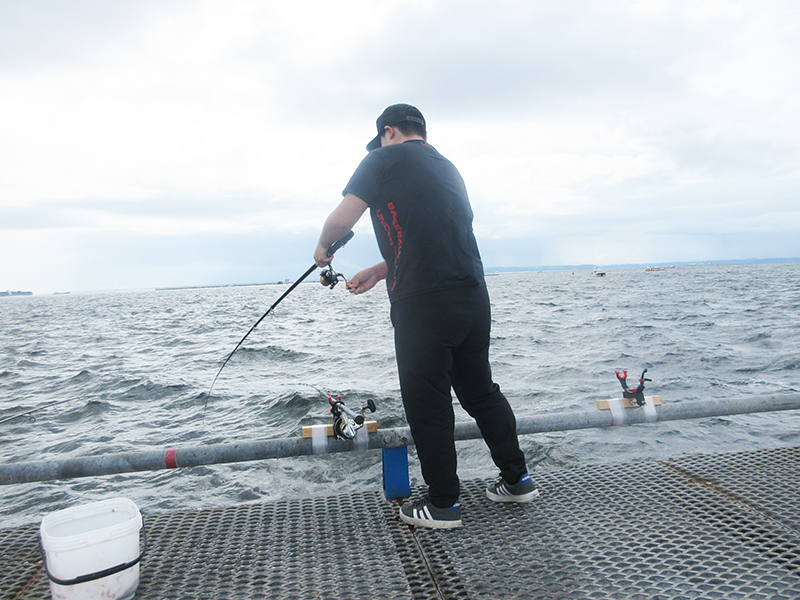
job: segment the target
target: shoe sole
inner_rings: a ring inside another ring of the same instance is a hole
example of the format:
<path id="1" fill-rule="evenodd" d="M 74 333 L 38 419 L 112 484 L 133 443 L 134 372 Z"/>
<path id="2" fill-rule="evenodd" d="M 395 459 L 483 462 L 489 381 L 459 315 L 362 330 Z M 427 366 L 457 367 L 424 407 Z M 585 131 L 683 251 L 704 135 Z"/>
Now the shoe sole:
<path id="1" fill-rule="evenodd" d="M 399 514 L 401 520 L 411 525 L 424 527 L 437 528 L 457 528 L 462 526 L 462 520 L 441 521 L 422 519 L 417 519 L 405 515 L 400 509 Z"/>
<path id="2" fill-rule="evenodd" d="M 522 495 L 513 495 L 501 496 L 494 493 L 487 489 L 486 492 L 486 496 L 491 500 L 497 502 L 503 502 L 524 503 L 529 502 L 539 495 L 539 490 L 537 489 Z"/>

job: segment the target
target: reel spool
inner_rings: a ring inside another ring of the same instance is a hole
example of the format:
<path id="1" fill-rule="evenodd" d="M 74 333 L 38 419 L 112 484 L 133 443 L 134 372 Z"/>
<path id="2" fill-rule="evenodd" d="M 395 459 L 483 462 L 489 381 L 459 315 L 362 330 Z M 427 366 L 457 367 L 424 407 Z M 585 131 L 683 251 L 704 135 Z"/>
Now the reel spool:
<path id="1" fill-rule="evenodd" d="M 328 287 L 332 290 L 336 285 L 341 277 L 347 284 L 347 281 L 344 275 L 333 270 L 330 265 L 320 273 L 320 282 L 323 286 Z"/>

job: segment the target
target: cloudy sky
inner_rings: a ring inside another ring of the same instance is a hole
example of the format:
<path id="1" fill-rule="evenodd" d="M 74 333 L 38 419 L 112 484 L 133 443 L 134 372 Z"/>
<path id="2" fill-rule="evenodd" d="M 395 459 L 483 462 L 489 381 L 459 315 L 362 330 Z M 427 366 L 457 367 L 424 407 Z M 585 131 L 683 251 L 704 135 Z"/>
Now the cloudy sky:
<path id="1" fill-rule="evenodd" d="M 428 119 L 429 141 L 457 165 L 466 180 L 476 217 L 475 230 L 487 267 L 670 262 L 800 256 L 800 7 L 795 0 L 649 0 L 635 1 L 393 0 L 191 1 L 169 0 L 0 0 L 0 288 L 49 292 L 265 282 L 298 277 L 309 265 L 319 229 L 375 132 L 374 120 L 387 104 L 407 102 L 417 105 Z M 345 273 L 379 260 L 367 217 L 336 262 Z"/>

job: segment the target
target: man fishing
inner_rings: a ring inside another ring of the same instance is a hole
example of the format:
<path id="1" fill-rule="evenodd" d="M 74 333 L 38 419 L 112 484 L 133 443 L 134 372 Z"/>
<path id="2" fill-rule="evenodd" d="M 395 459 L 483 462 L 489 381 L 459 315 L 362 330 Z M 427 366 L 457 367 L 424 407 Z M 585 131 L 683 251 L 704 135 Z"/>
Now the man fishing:
<path id="1" fill-rule="evenodd" d="M 413 436 L 428 494 L 415 502 L 402 505 L 399 518 L 413 525 L 432 527 L 458 527 L 462 524 L 454 433 L 455 418 L 451 398 L 451 387 L 463 408 L 475 419 L 502 477 L 485 491 L 490 499 L 501 502 L 526 502 L 538 495 L 518 443 L 515 417 L 507 400 L 492 379 L 488 357 L 491 325 L 490 303 L 478 248 L 472 229 L 473 215 L 464 182 L 455 167 L 427 142 L 426 122 L 420 110 L 406 103 L 389 106 L 377 120 L 377 135 L 367 146 L 368 152 L 343 191 L 343 200 L 325 221 L 314 256 L 316 266 L 323 267 L 332 262 L 327 248 L 351 230 L 368 207 L 383 261 L 354 275 L 347 284 L 351 293 L 362 294 L 386 279 L 394 331 L 396 358 L 404 409 Z"/>

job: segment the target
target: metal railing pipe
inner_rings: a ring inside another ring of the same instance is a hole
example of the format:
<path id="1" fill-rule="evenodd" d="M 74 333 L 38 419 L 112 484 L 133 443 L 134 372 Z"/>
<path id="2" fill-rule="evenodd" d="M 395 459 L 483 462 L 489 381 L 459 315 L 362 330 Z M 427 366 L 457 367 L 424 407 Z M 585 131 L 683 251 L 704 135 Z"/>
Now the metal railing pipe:
<path id="1" fill-rule="evenodd" d="M 654 412 L 649 413 L 643 408 L 630 408 L 624 410 L 624 423 L 615 423 L 611 410 L 576 411 L 538 415 L 518 419 L 517 430 L 519 434 L 526 434 L 608 427 L 618 424 L 626 425 L 713 417 L 800 409 L 800 393 L 735 399 L 708 399 L 683 402 L 670 402 L 657 406 Z"/>
<path id="2" fill-rule="evenodd" d="M 241 462 L 306 455 L 399 447 L 414 444 L 409 428 L 384 429 L 358 437 L 353 442 L 333 439 L 286 438 L 149 451 L 112 454 L 0 465 L 0 485 L 84 477 L 205 465 Z M 668 421 L 800 409 L 800 393 L 776 396 L 754 397 L 731 400 L 702 400 L 664 404 L 649 412 L 641 408 L 624 409 L 624 424 L 636 424 L 656 421 Z M 553 413 L 518 418 L 517 429 L 520 434 L 526 434 L 609 427 L 617 423 L 609 410 L 594 410 Z M 475 422 L 456 423 L 455 440 L 478 439 L 481 435 Z"/>

